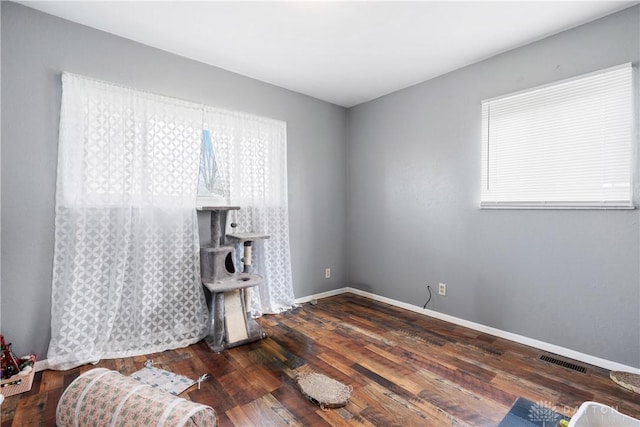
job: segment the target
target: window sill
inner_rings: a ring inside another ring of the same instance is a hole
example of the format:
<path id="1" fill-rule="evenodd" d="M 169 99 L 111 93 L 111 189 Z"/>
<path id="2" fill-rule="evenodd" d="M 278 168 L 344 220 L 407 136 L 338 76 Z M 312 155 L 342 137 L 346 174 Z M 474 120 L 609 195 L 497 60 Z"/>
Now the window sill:
<path id="1" fill-rule="evenodd" d="M 479 207 L 481 209 L 496 210 L 575 210 L 632 210 L 636 209 L 636 205 L 620 204 L 616 205 L 612 204 L 608 205 L 604 204 L 600 205 L 570 204 L 532 203 L 513 204 L 511 203 L 481 203 Z"/>

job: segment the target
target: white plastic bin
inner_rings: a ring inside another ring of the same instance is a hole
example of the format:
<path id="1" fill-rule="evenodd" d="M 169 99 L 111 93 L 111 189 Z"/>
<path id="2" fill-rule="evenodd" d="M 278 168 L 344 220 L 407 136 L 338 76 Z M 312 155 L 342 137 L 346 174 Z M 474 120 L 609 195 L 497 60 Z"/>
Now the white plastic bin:
<path id="1" fill-rule="evenodd" d="M 588 401 L 583 403 L 575 414 L 571 419 L 568 427 L 640 427 L 640 420 L 627 416 L 608 406 L 595 402 Z"/>

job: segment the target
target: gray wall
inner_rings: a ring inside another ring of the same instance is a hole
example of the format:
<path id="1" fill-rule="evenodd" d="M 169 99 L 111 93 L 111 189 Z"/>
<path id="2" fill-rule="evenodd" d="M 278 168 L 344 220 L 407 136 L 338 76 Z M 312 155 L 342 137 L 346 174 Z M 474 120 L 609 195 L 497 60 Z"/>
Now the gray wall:
<path id="1" fill-rule="evenodd" d="M 638 63 L 640 56 L 639 33 L 640 9 L 635 7 L 544 40 L 514 50 L 354 108 L 349 111 L 348 189 L 348 247 L 351 279 L 355 287 L 415 305 L 426 303 L 428 283 L 436 294 L 438 281 L 448 285 L 446 298 L 435 295 L 428 307 L 436 311 L 640 368 L 639 211 L 565 210 L 479 210 L 481 100 L 626 62 Z"/>
<path id="2" fill-rule="evenodd" d="M 346 109 L 324 102 L 47 15 L 13 3 L 2 2 L 2 147 L 1 156 L 2 284 L 1 319 L 2 331 L 14 344 L 17 353 L 35 352 L 40 359 L 45 358 L 50 334 L 50 300 L 58 126 L 61 89 L 60 73 L 64 70 L 114 82 L 135 88 L 287 121 L 291 253 L 295 297 L 304 296 L 344 286 L 347 277 L 345 257 L 346 185 Z M 324 267 L 332 267 L 332 279 L 324 279 Z"/>

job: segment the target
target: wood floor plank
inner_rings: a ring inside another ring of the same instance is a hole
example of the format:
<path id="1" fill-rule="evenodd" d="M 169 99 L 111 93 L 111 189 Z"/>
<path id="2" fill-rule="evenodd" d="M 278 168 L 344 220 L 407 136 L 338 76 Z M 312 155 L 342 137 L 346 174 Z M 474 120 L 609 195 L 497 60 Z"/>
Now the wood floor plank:
<path id="1" fill-rule="evenodd" d="M 241 427 L 244 426 L 252 426 L 253 422 L 244 411 L 242 406 L 236 406 L 225 413 L 231 422 L 233 426 Z M 219 424 L 221 421 L 219 419 Z"/>
<path id="2" fill-rule="evenodd" d="M 318 358 L 322 360 L 340 372 L 342 376 L 335 375 L 334 378 L 353 387 L 363 386 L 367 384 L 368 380 L 362 376 L 355 370 L 353 368 L 354 363 L 350 360 L 344 357 L 342 354 L 331 351 L 318 355 Z"/>
<path id="3" fill-rule="evenodd" d="M 334 409 L 336 410 L 319 411 L 317 415 L 325 421 L 326 425 L 339 426 L 345 425 L 350 426 L 354 426 L 375 427 L 375 424 L 373 424 L 358 414 L 354 414 L 345 408 Z"/>
<path id="4" fill-rule="evenodd" d="M 508 407 L 500 404 L 491 399 L 482 398 L 473 392 L 451 381 L 434 375 L 428 371 L 420 370 L 416 374 L 425 385 L 424 390 L 418 394 L 419 397 L 434 404 L 450 413 L 455 414 L 457 418 L 472 425 L 481 426 L 497 425 Z"/>
<path id="5" fill-rule="evenodd" d="M 21 395 L 13 395 L 5 398 L 5 399 L 0 407 L 0 413 L 2 425 L 4 427 L 7 422 L 10 426 L 12 422 L 16 417 L 16 410 L 19 403 L 22 397 Z"/>
<path id="6" fill-rule="evenodd" d="M 187 392 L 180 395 L 182 397 L 187 398 L 192 401 L 216 408 L 216 411 L 219 415 L 234 407 L 233 400 L 225 391 L 224 387 L 214 378 L 204 382 L 200 385 L 199 389 L 197 385 L 192 386 Z"/>
<path id="7" fill-rule="evenodd" d="M 44 414 L 48 397 L 47 393 L 37 393 L 20 399 L 15 413 L 14 424 L 22 426 L 39 426 L 44 424 Z"/>
<path id="8" fill-rule="evenodd" d="M 323 411 L 317 411 L 318 407 L 306 399 L 301 399 L 301 395 L 299 390 L 292 382 L 284 381 L 281 387 L 280 387 L 272 393 L 277 400 L 292 413 L 295 418 L 304 426 L 316 426 L 320 427 L 328 425 L 324 420 Z"/>
<path id="9" fill-rule="evenodd" d="M 63 384 L 63 377 L 54 374 L 53 371 L 44 371 L 42 374 L 42 380 L 39 391 L 42 392 L 47 392 L 53 390 L 62 388 Z"/>
<path id="10" fill-rule="evenodd" d="M 226 375 L 219 379 L 220 385 L 225 389 L 235 405 L 244 405 L 262 396 L 265 392 L 265 390 L 258 389 L 252 385 L 250 381 L 246 377 L 244 372 L 238 370 Z"/>
<path id="11" fill-rule="evenodd" d="M 432 426 L 436 427 L 438 423 L 426 414 L 418 410 L 410 403 L 405 399 L 382 386 L 376 383 L 371 383 L 360 390 L 357 397 L 354 398 L 355 403 L 366 404 L 366 408 L 359 415 L 366 419 L 374 425 L 381 426 L 403 426 L 407 425 L 424 426 Z"/>
<path id="12" fill-rule="evenodd" d="M 376 352 L 371 352 L 357 364 L 374 373 L 385 380 L 385 384 L 392 384 L 411 394 L 417 394 L 422 390 L 422 386 L 412 379 L 415 372 L 416 371 L 403 364 L 396 364 L 379 356 Z"/>
<path id="13" fill-rule="evenodd" d="M 47 398 L 43 412 L 42 425 L 55 425 L 55 420 L 57 404 L 63 392 L 63 388 L 57 388 L 46 392 Z"/>
<path id="14" fill-rule="evenodd" d="M 540 350 L 352 294 L 344 294 L 320 300 L 317 305 L 306 304 L 286 313 L 264 316 L 256 320 L 270 335 L 264 340 L 213 354 L 204 341 L 184 348 L 121 359 L 105 360 L 66 371 L 37 372 L 32 391 L 7 398 L 0 408 L 1 426 L 54 426 L 56 405 L 67 386 L 81 374 L 96 367 L 112 369 L 128 375 L 142 368 L 146 360 L 154 360 L 154 366 L 194 379 L 209 372 L 211 379 L 190 388 L 180 396 L 212 407 L 217 411 L 219 427 L 266 425 L 278 427 L 288 425 L 317 426 L 418 426 L 495 427 L 519 396 L 555 407 L 557 411 L 571 416 L 583 400 L 594 400 L 610 405 L 635 418 L 640 418 L 640 400 L 636 394 L 617 386 L 609 379 L 607 370 L 587 365 L 587 373 L 580 373 L 540 360 Z M 295 376 L 305 372 L 320 372 L 353 387 L 350 402 L 343 408 L 323 410 L 303 397 L 295 383 Z"/>
<path id="15" fill-rule="evenodd" d="M 500 389 L 507 391 L 515 395 L 523 397 L 534 402 L 541 401 L 550 401 L 554 402 L 558 400 L 560 396 L 560 393 L 552 389 L 548 388 L 545 384 L 541 384 L 529 381 L 524 377 L 513 375 L 505 372 L 501 372 L 492 380 L 492 384 Z"/>
<path id="16" fill-rule="evenodd" d="M 271 394 L 267 394 L 259 398 L 242 406 L 242 410 L 250 422 L 248 425 L 269 427 L 276 426 L 302 426 L 283 405 L 282 406 Z"/>

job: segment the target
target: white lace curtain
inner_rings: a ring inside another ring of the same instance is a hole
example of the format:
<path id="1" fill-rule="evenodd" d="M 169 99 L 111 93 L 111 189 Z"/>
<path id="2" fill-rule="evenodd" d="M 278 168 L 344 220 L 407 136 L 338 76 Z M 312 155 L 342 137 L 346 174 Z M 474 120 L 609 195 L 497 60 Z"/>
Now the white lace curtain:
<path id="1" fill-rule="evenodd" d="M 240 211 L 231 211 L 229 215 L 238 226 L 233 232 L 254 232 L 268 234 L 270 239 L 253 242 L 252 269 L 265 279 L 252 295 L 252 310 L 254 314 L 275 313 L 290 309 L 294 304 L 294 298 L 290 264 L 287 189 L 286 144 L 286 123 L 261 117 L 223 110 L 208 108 L 205 114 L 205 126 L 209 131 L 224 192 L 228 195 L 230 204 L 241 207 Z M 240 265 L 241 249 L 240 245 L 236 249 L 236 265 Z M 227 232 L 231 232 L 228 224 L 232 221 L 227 221 Z"/>
<path id="2" fill-rule="evenodd" d="M 51 369 L 66 369 L 103 358 L 125 357 L 185 346 L 199 341 L 207 333 L 207 311 L 200 280 L 197 217 L 194 209 L 198 172 L 203 115 L 198 105 L 133 90 L 66 73 L 62 77 L 63 89 L 60 125 L 55 221 L 55 237 L 52 294 L 52 335 L 47 357 Z"/>
<path id="3" fill-rule="evenodd" d="M 286 174 L 286 125 L 281 122 L 221 110 L 122 87 L 64 72 L 61 112 L 56 199 L 54 261 L 53 266 L 51 339 L 47 357 L 51 369 L 67 369 L 103 358 L 125 357 L 185 346 L 201 340 L 207 334 L 207 310 L 200 281 L 198 227 L 195 209 L 203 128 L 212 133 L 221 172 L 232 203 L 243 207 L 236 219 L 242 228 L 236 231 L 253 231 L 271 234 L 271 240 L 257 243 L 254 264 L 267 281 L 254 296 L 255 312 L 279 312 L 294 305 L 290 266 Z"/>

